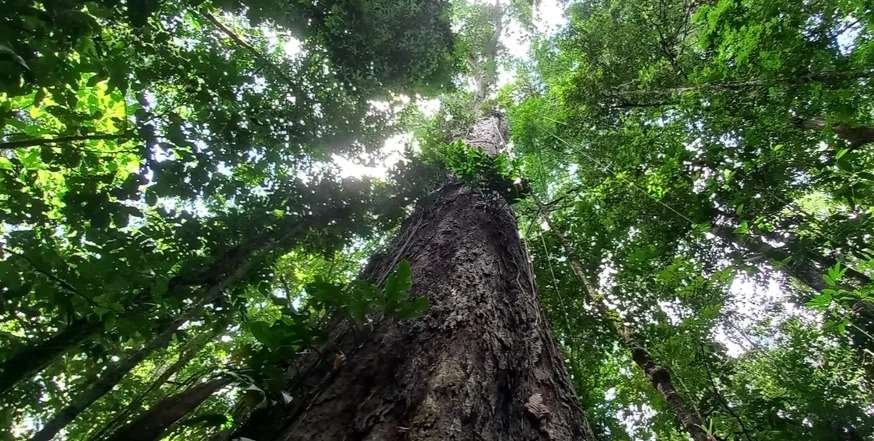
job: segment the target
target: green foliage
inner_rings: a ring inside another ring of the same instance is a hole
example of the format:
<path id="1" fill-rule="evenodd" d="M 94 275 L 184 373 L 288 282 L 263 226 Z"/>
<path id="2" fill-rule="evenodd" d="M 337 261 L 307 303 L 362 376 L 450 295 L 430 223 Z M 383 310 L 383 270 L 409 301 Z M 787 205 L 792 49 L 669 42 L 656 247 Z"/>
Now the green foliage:
<path id="1" fill-rule="evenodd" d="M 861 440 L 873 437 L 874 261 L 870 240 L 874 231 L 874 114 L 871 70 L 874 63 L 871 5 L 863 0 L 579 1 L 566 5 L 569 22 L 561 32 L 532 38 L 531 59 L 519 64 L 515 79 L 492 95 L 501 69 L 510 66 L 501 30 L 537 30 L 539 2 L 349 1 L 213 0 L 209 1 L 11 0 L 0 24 L 0 92 L 0 364 L 49 357 L 31 373 L 1 365 L 0 380 L 15 380 L 0 392 L 0 439 L 24 439 L 126 355 L 143 347 L 192 305 L 214 293 L 165 348 L 150 354 L 108 393 L 64 428 L 68 440 L 103 439 L 146 408 L 219 371 L 235 377 L 234 392 L 217 394 L 165 435 L 170 439 L 204 439 L 240 425 L 247 408 L 297 397 L 301 378 L 288 378 L 302 359 L 330 365 L 335 354 L 319 352 L 332 332 L 358 335 L 389 320 L 414 320 L 428 311 L 427 298 L 412 295 L 411 265 L 401 261 L 378 283 L 356 279 L 363 263 L 410 211 L 410 204 L 450 176 L 476 188 L 496 190 L 514 204 L 544 305 L 583 405 L 602 439 L 687 439 L 667 402 L 651 385 L 609 323 L 622 323 L 670 375 L 680 399 L 704 418 L 708 430 L 724 440 Z M 342 178 L 329 164 L 334 157 L 372 157 L 387 137 L 410 128 L 422 153 L 411 147 L 385 179 Z M 500 111 L 510 121 L 512 149 L 493 157 L 462 142 L 480 116 Z M 440 108 L 431 118 L 401 105 L 440 91 Z M 568 263 L 573 257 L 601 294 L 590 300 Z M 49 339 L 76 330 L 55 354 Z M 591 300 L 610 306 L 605 317 Z"/>
<path id="2" fill-rule="evenodd" d="M 313 307 L 327 311 L 338 312 L 358 323 L 364 323 L 370 320 L 380 320 L 384 318 L 392 318 L 402 320 L 416 318 L 422 315 L 428 308 L 427 298 L 421 297 L 411 297 L 409 292 L 412 285 L 412 277 L 409 262 L 401 261 L 393 271 L 387 276 L 382 289 L 365 281 L 355 281 L 343 286 L 339 286 L 322 281 L 318 281 L 308 285 L 306 289 L 311 299 Z"/>
<path id="3" fill-rule="evenodd" d="M 431 93 L 449 88 L 457 64 L 448 4 L 441 2 L 279 2 L 270 0 L 186 1 L 14 1 L 5 3 L 0 28 L 0 84 L 0 363 L 46 355 L 48 365 L 13 379 L 21 369 L 0 368 L 11 390 L 2 389 L 2 432 L 8 439 L 25 437 L 78 395 L 116 358 L 142 347 L 200 299 L 214 294 L 192 322 L 208 327 L 228 313 L 235 323 L 223 341 L 198 356 L 187 367 L 167 380 L 200 379 L 204 371 L 255 365 L 274 372 L 277 360 L 318 340 L 314 318 L 289 306 L 313 275 L 299 269 L 308 262 L 321 264 L 321 275 L 336 283 L 358 269 L 358 263 L 335 269 L 317 256 L 334 256 L 354 239 L 367 243 L 399 222 L 407 207 L 423 190 L 407 180 L 344 179 L 321 165 L 335 155 L 372 154 L 398 129 L 394 109 L 375 105 L 403 93 Z M 189 334 L 181 331 L 167 348 L 150 355 L 114 389 L 65 429 L 69 439 L 86 439 L 98 430 L 109 431 L 171 391 L 165 384 L 139 403 L 135 398 L 181 349 Z M 232 396 L 205 404 L 204 409 L 231 414 Z M 191 424 L 180 431 L 198 439 L 218 429 Z M 411 307 L 399 296 L 392 312 L 412 316 L 424 306 Z M 46 340 L 65 331 L 72 337 L 55 352 Z M 267 343 L 276 344 L 275 353 L 263 354 L 245 349 Z M 293 290 L 280 300 L 271 291 Z M 122 417 L 113 410 L 131 406 Z"/>
<path id="4" fill-rule="evenodd" d="M 299 307 L 271 296 L 272 306 L 263 309 L 248 320 L 245 326 L 253 340 L 243 340 L 238 355 L 247 363 L 246 374 L 255 386 L 272 397 L 281 398 L 281 394 L 289 388 L 289 379 L 283 375 L 283 366 L 294 365 L 302 354 L 319 349 L 338 321 L 349 320 L 352 324 L 353 330 L 363 326 L 373 326 L 384 320 L 407 320 L 417 318 L 424 314 L 429 306 L 426 297 L 411 297 L 412 276 L 409 264 L 402 260 L 394 270 L 389 273 L 382 288 L 363 280 L 342 281 L 327 274 L 312 274 L 311 280 L 301 285 L 302 292 L 301 303 Z"/>
<path id="5" fill-rule="evenodd" d="M 639 337 L 658 362 L 667 367 L 682 398 L 708 421 L 708 427 L 721 439 L 835 439 L 840 432 L 859 440 L 871 436 L 870 395 L 871 349 L 870 245 L 861 236 L 872 233 L 870 190 L 871 137 L 856 136 L 873 127 L 870 103 L 870 15 L 864 2 L 724 1 L 707 2 L 606 0 L 570 4 L 568 26 L 558 35 L 543 37 L 533 45 L 534 66 L 525 66 L 498 99 L 509 115 L 515 152 L 540 204 L 520 202 L 519 209 L 532 252 L 546 310 L 569 357 L 578 390 L 606 438 L 684 438 L 669 409 L 645 381 L 607 369 L 602 378 L 591 378 L 606 364 L 629 365 L 629 359 L 610 345 L 623 345 L 605 330 L 593 330 L 578 300 L 581 294 L 561 245 L 550 231 L 538 231 L 543 211 L 570 242 L 591 282 L 599 284 L 614 311 Z M 775 369 L 775 360 L 820 360 L 814 365 L 792 362 Z M 828 386 L 816 376 L 832 379 Z"/>
<path id="6" fill-rule="evenodd" d="M 524 196 L 527 190 L 523 184 L 518 163 L 505 153 L 490 155 L 480 149 L 470 147 L 460 139 L 424 153 L 426 161 L 436 164 L 445 170 L 453 177 L 458 180 L 474 187 L 495 190 L 505 197 L 509 201 L 514 202 Z"/>

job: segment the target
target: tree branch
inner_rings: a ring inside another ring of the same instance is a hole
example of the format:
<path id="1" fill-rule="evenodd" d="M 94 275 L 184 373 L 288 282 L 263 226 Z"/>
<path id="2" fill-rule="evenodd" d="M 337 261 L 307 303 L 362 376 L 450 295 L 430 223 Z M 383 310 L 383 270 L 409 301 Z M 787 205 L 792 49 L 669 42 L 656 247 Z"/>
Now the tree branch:
<path id="1" fill-rule="evenodd" d="M 211 23 L 222 33 L 229 38 L 235 43 L 254 55 L 258 59 L 283 79 L 293 85 L 296 81 L 290 77 L 281 70 L 277 65 L 258 49 L 246 41 L 223 23 L 215 16 L 208 12 L 194 12 L 205 18 Z"/>
<path id="2" fill-rule="evenodd" d="M 817 81 L 825 83 L 832 83 L 838 81 L 874 77 L 874 70 L 870 69 L 863 70 L 836 71 L 824 72 L 811 72 L 793 77 L 780 77 L 768 79 L 757 79 L 745 81 L 738 81 L 716 82 L 670 88 L 658 89 L 614 90 L 606 93 L 607 97 L 624 98 L 631 96 L 661 97 L 692 92 L 711 90 L 718 91 L 734 91 L 754 87 L 768 86 L 778 84 L 801 84 L 811 81 Z"/>
<path id="3" fill-rule="evenodd" d="M 113 134 L 103 133 L 98 133 L 86 135 L 77 135 L 63 136 L 52 138 L 35 138 L 16 141 L 9 141 L 0 143 L 0 150 L 6 150 L 26 147 L 30 147 L 67 142 L 85 141 L 94 140 L 104 140 L 123 139 L 133 136 L 133 131 Z"/>

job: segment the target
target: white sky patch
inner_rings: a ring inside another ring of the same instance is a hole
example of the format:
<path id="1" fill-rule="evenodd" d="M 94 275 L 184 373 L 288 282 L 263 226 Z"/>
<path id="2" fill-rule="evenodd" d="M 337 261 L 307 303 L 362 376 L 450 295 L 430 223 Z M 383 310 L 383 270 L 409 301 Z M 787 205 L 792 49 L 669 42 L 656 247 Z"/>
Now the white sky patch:
<path id="1" fill-rule="evenodd" d="M 260 32 L 266 37 L 267 43 L 267 47 L 270 52 L 275 52 L 280 51 L 287 59 L 292 60 L 306 53 L 302 41 L 285 32 L 278 32 L 276 28 L 265 25 L 259 28 Z"/>
<path id="2" fill-rule="evenodd" d="M 664 312 L 671 324 L 675 326 L 679 325 L 683 320 L 686 317 L 690 315 L 691 311 L 683 305 L 679 299 L 674 299 L 670 301 L 660 300 L 658 303 L 659 308 Z"/>
<path id="3" fill-rule="evenodd" d="M 389 170 L 402 160 L 404 151 L 407 145 L 413 144 L 413 138 L 412 133 L 402 133 L 391 137 L 386 140 L 383 146 L 376 154 L 377 158 L 359 157 L 349 158 L 335 154 L 331 156 L 334 164 L 338 169 L 341 177 L 365 177 L 386 178 Z"/>
<path id="4" fill-rule="evenodd" d="M 512 68 L 508 68 L 503 66 L 499 66 L 497 74 L 498 74 L 496 84 L 499 88 L 503 87 L 508 84 L 512 83 L 515 79 L 515 70 Z M 472 83 L 472 89 L 476 85 Z"/>
<path id="5" fill-rule="evenodd" d="M 726 347 L 726 353 L 729 357 L 736 358 L 742 355 L 752 348 L 750 348 L 737 342 L 738 338 L 735 334 L 729 335 L 725 326 L 718 326 L 714 331 L 712 337 L 716 341 Z"/>
<path id="6" fill-rule="evenodd" d="M 511 21 L 506 28 L 504 33 L 501 37 L 501 42 L 510 56 L 515 59 L 520 59 L 527 58 L 529 52 L 531 35 L 517 21 Z"/>
<path id="7" fill-rule="evenodd" d="M 290 58 L 294 58 L 303 53 L 303 46 L 301 41 L 295 38 L 291 37 L 286 37 L 286 40 L 282 43 L 282 47 L 284 52 L 286 56 Z"/>
<path id="8" fill-rule="evenodd" d="M 863 29 L 861 23 L 853 17 L 849 16 L 842 21 L 841 26 L 844 26 L 843 31 L 839 33 L 836 37 L 838 48 L 842 55 L 848 55 L 856 48 L 858 39 Z"/>
<path id="9" fill-rule="evenodd" d="M 799 318 L 815 327 L 821 323 L 820 315 L 796 304 L 784 288 L 781 280 L 775 277 L 770 278 L 765 285 L 750 277 L 742 274 L 735 277 L 729 288 L 730 298 L 726 301 L 725 312 L 728 316 L 715 328 L 713 336 L 714 340 L 725 345 L 729 356 L 738 357 L 756 346 L 764 348 L 773 346 L 780 339 L 779 324 L 793 318 Z M 771 330 L 769 335 L 762 335 L 754 328 L 768 320 L 767 327 Z"/>
<path id="10" fill-rule="evenodd" d="M 564 12 L 564 8 L 560 0 L 541 0 L 535 12 L 535 25 L 539 33 L 547 34 L 551 34 L 557 31 L 566 25 L 568 20 Z"/>
<path id="11" fill-rule="evenodd" d="M 625 428 L 626 432 L 636 440 L 647 440 L 655 438 L 652 433 L 647 433 L 645 438 L 641 438 L 636 436 L 646 428 L 651 427 L 651 420 L 656 414 L 655 410 L 647 404 L 638 404 L 626 407 L 618 412 L 619 421 Z"/>
<path id="12" fill-rule="evenodd" d="M 611 262 L 607 262 L 601 266 L 598 276 L 598 289 L 605 293 L 609 293 L 615 285 L 615 276 L 618 272 L 615 266 Z M 612 309 L 616 309 L 616 305 L 610 305 Z M 609 298 L 604 300 L 609 303 Z"/>
<path id="13" fill-rule="evenodd" d="M 434 116 L 440 109 L 441 105 L 441 102 L 439 98 L 429 99 L 423 99 L 419 98 L 416 102 L 418 109 L 424 116 L 429 118 Z"/>
<path id="14" fill-rule="evenodd" d="M 564 14 L 564 8 L 559 0 L 543 0 L 538 3 L 534 11 L 533 23 L 534 27 L 534 33 L 542 35 L 551 35 L 567 24 L 567 19 Z M 525 28 L 517 21 L 513 20 L 506 24 L 503 35 L 501 37 L 501 42 L 511 60 L 526 62 L 530 61 L 530 53 L 532 37 L 532 32 Z M 498 68 L 497 86 L 501 87 L 512 82 L 515 78 L 515 67 L 501 62 Z"/>

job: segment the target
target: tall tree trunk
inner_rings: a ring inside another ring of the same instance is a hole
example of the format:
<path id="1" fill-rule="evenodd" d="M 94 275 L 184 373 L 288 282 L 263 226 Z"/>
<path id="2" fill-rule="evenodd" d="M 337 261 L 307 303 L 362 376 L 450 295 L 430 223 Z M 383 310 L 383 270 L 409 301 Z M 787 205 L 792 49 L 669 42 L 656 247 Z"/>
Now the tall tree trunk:
<path id="1" fill-rule="evenodd" d="M 163 331 L 144 346 L 124 359 L 118 364 L 109 368 L 87 389 L 73 399 L 71 403 L 46 423 L 44 427 L 32 437 L 30 441 L 47 441 L 51 439 L 62 429 L 93 403 L 115 387 L 118 382 L 133 368 L 153 352 L 167 346 L 181 325 L 187 321 L 194 319 L 201 315 L 203 306 L 216 300 L 228 286 L 238 280 L 245 275 L 253 264 L 252 258 L 235 268 L 218 282 L 209 287 L 185 313 L 165 327 Z"/>
<path id="2" fill-rule="evenodd" d="M 96 335 L 103 328 L 100 324 L 82 319 L 78 319 L 68 325 L 62 330 L 47 340 L 33 347 L 18 351 L 0 364 L 0 396 L 4 395 L 20 381 L 31 378 L 51 363 L 56 358 Z"/>
<path id="3" fill-rule="evenodd" d="M 495 84 L 497 80 L 497 61 L 500 44 L 500 40 L 504 27 L 504 16 L 506 12 L 504 5 L 501 4 L 500 0 L 495 0 L 494 5 L 489 9 L 490 21 L 493 27 L 492 32 L 489 38 L 482 49 L 482 59 L 473 61 L 473 67 L 475 71 L 474 79 L 476 85 L 474 98 L 475 104 L 474 114 L 478 118 L 482 116 L 481 111 L 481 105 L 491 93 L 491 89 Z"/>
<path id="4" fill-rule="evenodd" d="M 182 392 L 159 401 L 148 411 L 141 415 L 129 424 L 112 435 L 107 441 L 154 441 L 160 439 L 161 435 L 174 423 L 190 413 L 204 401 L 220 389 L 230 383 L 231 379 L 226 377 L 216 379 L 196 385 Z"/>
<path id="5" fill-rule="evenodd" d="M 226 322 L 222 322 L 221 326 L 216 326 L 215 329 L 209 330 L 194 338 L 187 342 L 174 363 L 160 372 L 144 391 L 131 400 L 129 404 L 121 411 L 114 415 L 112 419 L 99 431 L 90 437 L 94 440 L 100 440 L 107 434 L 112 432 L 132 414 L 138 411 L 144 402 L 153 391 L 158 390 L 174 375 L 187 365 L 201 350 L 205 344 L 226 328 Z"/>
<path id="6" fill-rule="evenodd" d="M 78 319 L 44 342 L 19 350 L 11 357 L 0 363 L 0 396 L 2 396 L 19 382 L 31 378 L 59 357 L 95 337 L 103 328 L 102 322 Z M 171 295 L 182 295 L 188 286 L 204 285 L 202 292 L 213 292 L 217 289 L 223 290 L 245 276 L 245 272 L 241 272 L 240 268 L 250 268 L 256 256 L 276 245 L 275 234 L 264 234 L 245 244 L 227 251 L 204 270 L 190 274 L 183 274 L 172 278 L 168 285 Z M 142 304 L 149 296 L 137 295 L 132 308 L 120 316 L 117 320 L 127 320 L 136 319 L 143 310 L 150 307 Z"/>
<path id="7" fill-rule="evenodd" d="M 539 205 L 544 219 L 558 238 L 564 249 L 573 272 L 577 278 L 583 285 L 583 294 L 591 305 L 595 307 L 601 317 L 605 320 L 620 339 L 623 344 L 630 352 L 634 361 L 673 412 L 680 428 L 688 433 L 694 441 L 716 441 L 716 438 L 705 430 L 704 420 L 694 407 L 688 405 L 674 386 L 669 371 L 658 363 L 649 351 L 641 345 L 635 333 L 620 320 L 617 314 L 605 303 L 603 295 L 599 294 L 586 275 L 575 249 L 561 231 L 554 229 L 547 214 L 543 211 L 544 207 Z"/>
<path id="8" fill-rule="evenodd" d="M 451 181 L 421 201 L 415 213 L 407 221 L 387 254 L 372 259 L 364 277 L 379 282 L 403 259 L 411 263 L 413 283 L 410 295 L 427 297 L 430 307 L 424 317 L 407 321 L 383 320 L 371 324 L 370 332 L 362 338 L 348 337 L 351 333 L 337 332 L 330 350 L 336 353 L 333 363 L 320 362 L 321 369 L 309 369 L 302 383 L 315 385 L 289 405 L 259 413 L 234 435 L 263 441 L 394 440 L 416 441 L 459 440 L 514 441 L 529 440 L 594 440 L 540 306 L 528 256 L 522 247 L 512 209 L 500 194 Z M 504 149 L 507 125 L 499 115 L 488 114 L 482 106 L 496 80 L 494 70 L 503 23 L 504 6 L 496 0 L 491 12 L 493 33 L 473 71 L 478 74 L 472 111 L 477 121 L 464 136 L 467 144 L 493 155 Z"/>
<path id="9" fill-rule="evenodd" d="M 81 393 L 75 397 L 69 404 L 46 423 L 41 430 L 32 437 L 30 441 L 47 441 L 52 439 L 68 424 L 92 404 L 115 387 L 127 373 L 154 351 L 166 347 L 181 325 L 192 317 L 188 316 L 173 322 L 158 335 L 142 348 L 134 352 L 120 361 L 117 365 L 111 366 L 101 373 L 97 380 Z"/>
<path id="10" fill-rule="evenodd" d="M 431 306 L 425 317 L 404 321 L 384 320 L 356 348 L 347 348 L 345 360 L 322 378 L 318 393 L 305 400 L 275 434 L 257 434 L 252 425 L 237 434 L 260 440 L 495 440 L 594 440 L 591 434 L 538 301 L 528 257 L 520 243 L 513 213 L 504 199 L 495 192 L 477 190 L 458 183 L 448 183 L 426 199 L 408 221 L 387 256 L 371 263 L 371 274 L 385 274 L 400 260 L 410 261 L 413 277 L 412 296 L 426 296 Z"/>

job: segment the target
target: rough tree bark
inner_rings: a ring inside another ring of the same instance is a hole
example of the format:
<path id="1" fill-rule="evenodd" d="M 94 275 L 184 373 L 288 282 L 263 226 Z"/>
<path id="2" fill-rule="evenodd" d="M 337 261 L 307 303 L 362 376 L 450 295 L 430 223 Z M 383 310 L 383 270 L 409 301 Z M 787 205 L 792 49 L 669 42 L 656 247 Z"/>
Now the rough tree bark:
<path id="1" fill-rule="evenodd" d="M 215 379 L 193 386 L 184 391 L 160 400 L 153 407 L 113 434 L 107 441 L 154 441 L 160 439 L 161 435 L 174 423 L 193 411 L 204 401 L 217 391 L 231 382 L 229 377 Z"/>
<path id="2" fill-rule="evenodd" d="M 563 358 L 552 338 L 540 306 L 528 258 L 518 236 L 514 215 L 505 200 L 495 192 L 473 189 L 459 183 L 448 183 L 431 195 L 408 220 L 390 252 L 371 263 L 370 274 L 384 274 L 402 259 L 411 263 L 413 277 L 412 296 L 426 296 L 431 306 L 425 317 L 406 321 L 382 321 L 363 341 L 345 351 L 344 363 L 334 365 L 314 395 L 273 435 L 266 436 L 251 427 L 239 434 L 258 440 L 502 440 L 593 440 L 563 365 Z"/>
<path id="3" fill-rule="evenodd" d="M 688 405 L 684 399 L 675 388 L 669 371 L 658 363 L 652 355 L 639 341 L 633 330 L 626 326 L 611 308 L 605 302 L 603 296 L 599 294 L 586 276 L 575 249 L 561 231 L 553 228 L 550 219 L 543 211 L 544 207 L 539 205 L 544 219 L 558 238 L 567 256 L 573 273 L 583 285 L 583 294 L 591 305 L 595 307 L 601 317 L 605 320 L 620 339 L 622 343 L 631 353 L 633 360 L 642 371 L 653 387 L 665 401 L 674 414 L 679 427 L 688 433 L 694 441 L 716 441 L 716 438 L 705 430 L 704 420 L 694 407 Z"/>

